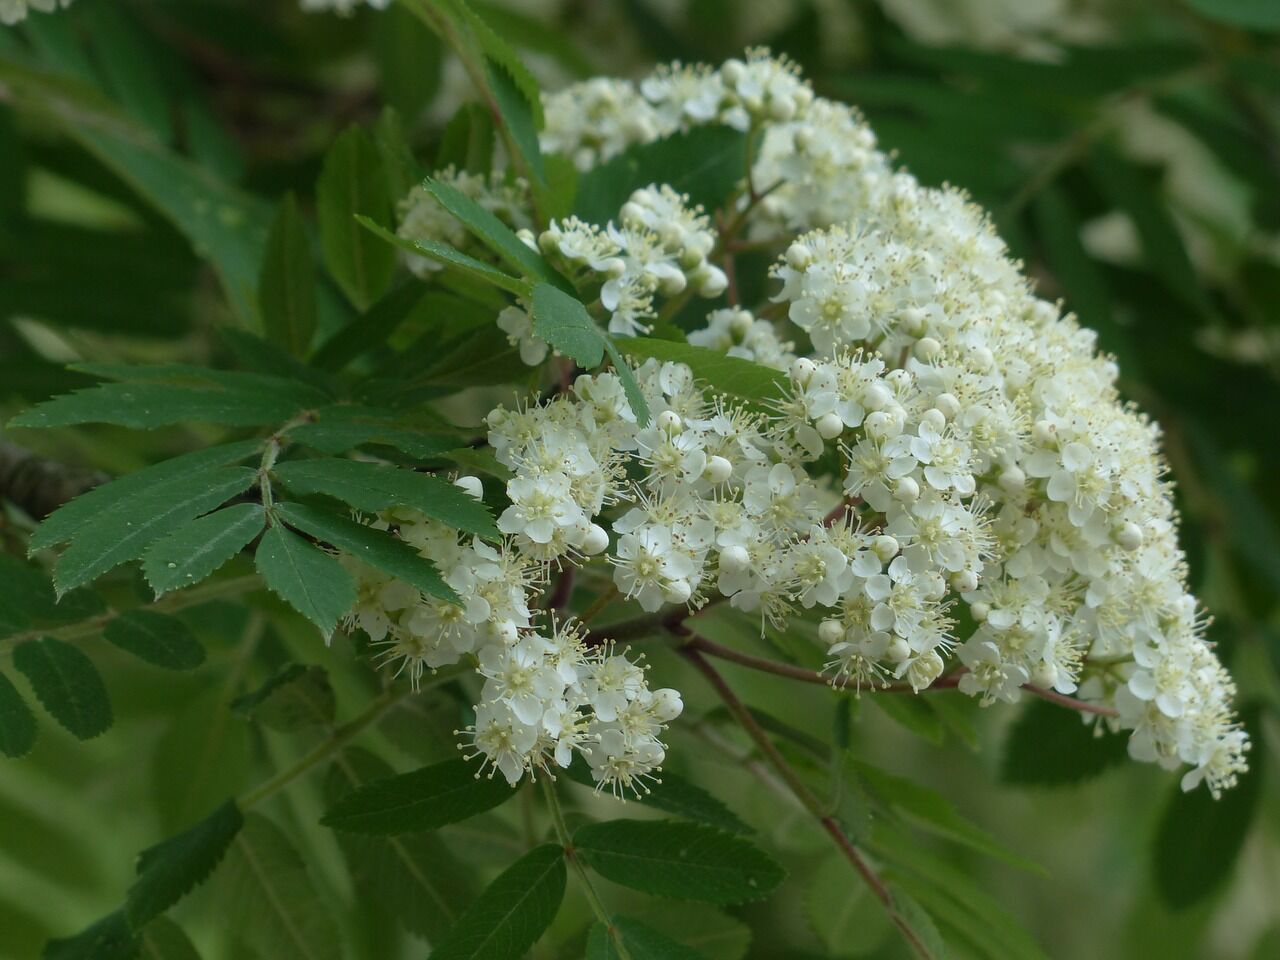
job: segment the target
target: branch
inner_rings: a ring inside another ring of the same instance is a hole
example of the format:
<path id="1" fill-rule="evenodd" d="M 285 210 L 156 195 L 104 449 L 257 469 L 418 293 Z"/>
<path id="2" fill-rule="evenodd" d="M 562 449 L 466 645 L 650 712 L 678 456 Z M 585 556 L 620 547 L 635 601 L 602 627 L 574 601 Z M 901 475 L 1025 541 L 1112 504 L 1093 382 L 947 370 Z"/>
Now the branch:
<path id="1" fill-rule="evenodd" d="M 109 480 L 109 475 L 103 472 L 78 469 L 40 456 L 7 441 L 0 441 L 0 497 L 11 501 L 34 520 L 40 521 L 71 499 Z"/>
<path id="2" fill-rule="evenodd" d="M 849 838 L 833 816 L 825 812 L 822 802 L 812 793 L 722 677 L 700 652 L 687 646 L 680 650 L 706 678 L 744 729 L 800 802 L 819 822 L 824 830 L 881 902 L 889 916 L 918 955 L 928 960 L 932 956 L 894 904 L 892 893 Z"/>

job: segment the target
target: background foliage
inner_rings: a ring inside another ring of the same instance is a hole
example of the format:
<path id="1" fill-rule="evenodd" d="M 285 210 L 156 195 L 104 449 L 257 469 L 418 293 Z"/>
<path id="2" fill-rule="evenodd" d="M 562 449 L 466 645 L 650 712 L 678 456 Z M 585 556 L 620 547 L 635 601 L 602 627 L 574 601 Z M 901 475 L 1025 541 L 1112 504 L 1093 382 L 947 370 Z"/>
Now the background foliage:
<path id="1" fill-rule="evenodd" d="M 807 777 L 847 785 L 832 801 L 855 836 L 890 865 L 890 878 L 957 956 L 1265 958 L 1280 954 L 1280 785 L 1278 778 L 1280 412 L 1280 17 L 1272 4 L 1236 1 L 1046 3 L 1037 16 L 991 0 L 948 3 L 598 2 L 474 6 L 551 83 L 673 59 L 718 61 L 757 41 L 800 60 L 819 92 L 861 105 L 879 135 L 923 181 L 968 187 L 1047 292 L 1062 296 L 1120 360 L 1125 392 L 1161 421 L 1178 481 L 1194 588 L 1216 617 L 1210 630 L 1238 682 L 1256 744 L 1251 777 L 1219 803 L 1083 740 L 1073 717 L 1039 704 L 980 713 L 958 693 L 854 701 L 725 668 Z M 391 227 L 394 199 L 438 164 L 475 165 L 491 135 L 452 57 L 405 8 L 347 18 L 302 14 L 293 3 L 84 1 L 0 35 L 0 396 L 6 418 L 37 401 L 106 380 L 82 405 L 122 404 L 114 426 L 6 430 L 5 440 L 65 463 L 122 474 L 278 423 L 302 402 L 322 404 L 332 371 L 385 372 L 385 407 L 471 388 L 441 407 L 451 422 L 469 424 L 527 375 L 466 288 L 448 300 L 407 287 L 391 246 L 355 223 L 354 214 Z M 262 528 L 251 504 L 127 567 L 128 538 L 163 505 L 195 516 L 246 489 L 262 445 L 193 455 L 152 482 L 168 485 L 57 565 L 58 605 L 48 575 L 25 561 L 30 518 L 11 505 L 0 523 L 0 751 L 0 793 L 0 957 L 36 957 L 48 939 L 86 933 L 46 957 L 128 956 L 128 929 L 143 926 L 146 957 L 389 957 L 468 956 L 494 929 L 517 945 L 502 890 L 528 891 L 522 923 L 553 913 L 567 879 L 537 790 L 490 783 L 456 800 L 466 822 L 440 819 L 440 808 L 344 802 L 362 783 L 449 760 L 471 694 L 447 671 L 419 698 L 381 692 L 359 642 L 339 632 L 330 648 L 282 599 L 330 631 L 342 596 L 306 588 L 332 574 L 279 527 L 257 562 L 276 592 L 241 596 L 254 568 L 239 552 Z M 686 692 L 659 806 L 689 835 L 645 837 L 655 810 L 561 784 L 578 844 L 606 894 L 637 957 L 901 957 L 885 916 L 795 804 L 756 780 L 751 749 L 687 665 L 656 654 L 655 679 Z M 436 423 L 375 414 L 292 425 L 325 454 L 369 443 L 421 461 L 463 445 Z M 706 843 L 710 860 L 733 868 L 691 891 L 724 907 L 660 900 L 696 874 L 620 870 L 617 848 Z M 613 956 L 575 881 L 533 957 Z M 220 376 L 172 367 L 162 383 L 120 384 L 110 362 L 201 364 Z M 759 649 L 751 628 L 725 614 L 706 630 L 713 639 Z M 171 589 L 233 557 L 218 579 L 140 610 L 154 587 Z M 337 743 L 311 773 L 277 792 L 273 777 Z M 297 526 L 339 544 L 332 515 L 296 516 Z M 344 478 L 294 476 L 291 494 L 337 489 Z M 76 409 L 46 408 L 28 426 L 78 422 Z M 745 882 L 777 893 L 744 908 Z M 209 884 L 177 902 L 221 860 Z M 453 789 L 438 769 L 429 789 Z"/>

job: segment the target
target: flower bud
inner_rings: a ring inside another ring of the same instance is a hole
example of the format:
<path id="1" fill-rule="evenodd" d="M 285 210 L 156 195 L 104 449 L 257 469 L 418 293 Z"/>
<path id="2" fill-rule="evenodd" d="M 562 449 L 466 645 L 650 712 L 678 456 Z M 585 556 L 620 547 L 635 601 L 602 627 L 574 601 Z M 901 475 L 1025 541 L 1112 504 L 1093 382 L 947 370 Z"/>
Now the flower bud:
<path id="1" fill-rule="evenodd" d="M 874 439 L 881 440 L 888 438 L 896 424 L 895 417 L 884 411 L 876 411 L 867 416 L 864 422 L 864 428 L 869 436 Z"/>
<path id="2" fill-rule="evenodd" d="M 788 266 L 797 271 L 804 271 L 812 261 L 813 257 L 811 249 L 804 243 L 798 241 L 791 243 L 786 252 L 786 259 Z"/>
<path id="3" fill-rule="evenodd" d="M 796 130 L 793 136 L 793 143 L 797 151 L 806 153 L 813 144 L 815 140 L 815 133 L 811 127 L 805 126 Z"/>
<path id="4" fill-rule="evenodd" d="M 1052 687 L 1057 678 L 1057 672 L 1054 666 L 1044 661 L 1039 661 L 1032 668 L 1030 672 L 1030 682 L 1037 687 L 1048 689 Z"/>
<path id="5" fill-rule="evenodd" d="M 717 267 L 709 266 L 704 266 L 698 289 L 699 296 L 713 298 L 718 296 L 726 290 L 728 285 L 728 279 L 724 271 Z"/>
<path id="6" fill-rule="evenodd" d="M 1039 444 L 1043 446 L 1048 446 L 1056 441 L 1056 428 L 1053 424 L 1046 420 L 1039 420 L 1033 425 L 1032 434 L 1034 440 Z"/>
<path id="7" fill-rule="evenodd" d="M 736 87 L 741 81 L 745 75 L 746 71 L 746 67 L 744 63 L 737 59 L 730 59 L 725 62 L 720 71 L 721 77 L 728 87 Z"/>
<path id="8" fill-rule="evenodd" d="M 910 307 L 903 310 L 899 319 L 904 332 L 913 337 L 918 337 L 925 331 L 926 313 L 919 307 Z"/>
<path id="9" fill-rule="evenodd" d="M 606 549 L 609 543 L 608 534 L 602 526 L 593 523 L 589 526 L 580 548 L 583 554 L 589 556 L 597 555 Z"/>
<path id="10" fill-rule="evenodd" d="M 601 268 L 601 272 L 609 278 L 614 279 L 620 277 L 626 272 L 627 266 L 625 261 L 619 257 L 611 257 L 602 262 Z"/>
<path id="11" fill-rule="evenodd" d="M 719 561 L 721 570 L 730 573 L 737 573 L 747 569 L 750 563 L 750 556 L 745 547 L 738 545 L 732 545 L 721 549 Z"/>
<path id="12" fill-rule="evenodd" d="M 687 280 L 684 274 L 680 273 L 674 273 L 662 277 L 659 283 L 659 291 L 663 296 L 670 297 L 680 294 L 687 287 Z"/>
<path id="13" fill-rule="evenodd" d="M 516 232 L 519 240 L 532 250 L 536 252 L 538 249 L 538 239 L 530 229 L 526 228 L 522 228 Z"/>
<path id="14" fill-rule="evenodd" d="M 977 573 L 971 570 L 964 570 L 954 575 L 951 580 L 951 585 L 957 592 L 962 594 L 972 592 L 977 589 L 979 581 Z"/>
<path id="15" fill-rule="evenodd" d="M 785 122 L 791 119 L 796 113 L 797 105 L 794 98 L 786 94 L 782 94 L 772 98 L 769 105 L 769 115 L 774 121 Z"/>
<path id="16" fill-rule="evenodd" d="M 1113 531 L 1113 537 L 1116 543 L 1123 549 L 1127 551 L 1133 551 L 1139 549 L 1144 541 L 1143 532 L 1139 526 L 1131 521 L 1127 521 L 1117 526 Z"/>
<path id="17" fill-rule="evenodd" d="M 893 491 L 893 497 L 900 502 L 906 504 L 914 503 L 920 497 L 920 488 L 918 482 L 910 476 L 899 479 Z"/>
<path id="18" fill-rule="evenodd" d="M 692 587 L 687 579 L 682 578 L 669 582 L 663 591 L 663 596 L 666 601 L 675 604 L 681 604 L 688 601 L 692 593 Z"/>
<path id="19" fill-rule="evenodd" d="M 958 415 L 960 411 L 960 404 L 956 397 L 950 393 L 942 393 L 934 401 L 936 409 L 938 409 L 948 421 L 953 421 Z"/>
<path id="20" fill-rule="evenodd" d="M 730 322 L 730 332 L 739 343 L 751 330 L 754 324 L 754 319 L 749 311 L 743 310 L 738 310 L 734 314 Z"/>
<path id="21" fill-rule="evenodd" d="M 504 619 L 494 624 L 493 628 L 493 632 L 496 638 L 508 645 L 513 644 L 518 640 L 518 630 L 514 622 L 508 619 Z"/>
<path id="22" fill-rule="evenodd" d="M 900 637 L 894 637 L 890 643 L 885 653 L 886 658 L 892 662 L 896 663 L 900 663 L 908 659 L 911 653 L 910 647 L 906 641 Z"/>
<path id="23" fill-rule="evenodd" d="M 946 427 L 946 417 L 941 411 L 935 408 L 931 408 L 922 415 L 921 420 L 922 425 L 927 425 L 935 432 L 940 432 Z"/>
<path id="24" fill-rule="evenodd" d="M 990 605 L 983 601 L 977 601 L 970 605 L 970 613 L 975 622 L 980 623 L 985 622 L 990 613 Z"/>
<path id="25" fill-rule="evenodd" d="M 817 369 L 816 365 L 812 360 L 802 357 L 797 359 L 791 364 L 790 371 L 791 379 L 798 385 L 802 387 L 806 386 Z"/>
<path id="26" fill-rule="evenodd" d="M 1015 465 L 1006 468 L 999 476 L 998 483 L 1002 490 L 1010 494 L 1016 494 L 1024 489 L 1026 481 L 1025 471 Z"/>
<path id="27" fill-rule="evenodd" d="M 726 457 L 714 455 L 708 459 L 704 476 L 710 483 L 718 485 L 727 482 L 732 475 L 733 465 Z"/>
<path id="28" fill-rule="evenodd" d="M 866 389 L 863 400 L 863 406 L 870 411 L 880 411 L 892 400 L 892 393 L 886 385 L 879 382 L 874 382 Z"/>
<path id="29" fill-rule="evenodd" d="M 879 535 L 872 542 L 872 550 L 882 563 L 888 563 L 897 555 L 900 549 L 900 545 L 897 539 L 889 535 Z"/>
<path id="30" fill-rule="evenodd" d="M 837 438 L 843 432 L 844 424 L 840 417 L 834 413 L 828 413 L 819 418 L 815 424 L 818 434 L 825 440 L 831 440 Z"/>
<path id="31" fill-rule="evenodd" d="M 829 619 L 821 622 L 818 629 L 818 634 L 820 641 L 829 647 L 844 640 L 846 631 L 840 620 Z"/>
<path id="32" fill-rule="evenodd" d="M 915 343 L 913 350 L 914 356 L 922 362 L 928 363 L 935 359 L 940 353 L 942 348 L 941 343 L 937 340 L 931 337 L 923 337 Z"/>
<path id="33" fill-rule="evenodd" d="M 479 500 L 483 498 L 483 485 L 478 477 L 467 475 L 458 477 L 453 484 L 461 489 L 473 498 Z"/>
<path id="34" fill-rule="evenodd" d="M 650 709 L 655 719 L 662 723 L 669 723 L 679 717 L 683 710 L 682 697 L 678 691 L 670 688 L 662 688 L 652 692 L 652 698 Z"/>
<path id="35" fill-rule="evenodd" d="M 667 432 L 679 432 L 682 428 L 682 421 L 679 415 L 673 410 L 666 410 L 659 414 L 656 420 L 657 426 L 661 429 Z"/>

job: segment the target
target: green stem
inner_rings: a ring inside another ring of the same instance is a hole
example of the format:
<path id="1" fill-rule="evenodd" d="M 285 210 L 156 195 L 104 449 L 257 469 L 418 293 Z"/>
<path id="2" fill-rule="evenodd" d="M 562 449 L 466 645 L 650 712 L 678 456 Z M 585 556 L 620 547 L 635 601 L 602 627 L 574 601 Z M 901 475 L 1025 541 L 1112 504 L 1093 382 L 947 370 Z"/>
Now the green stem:
<path id="1" fill-rule="evenodd" d="M 145 608 L 157 612 L 173 612 L 224 597 L 237 595 L 260 587 L 262 582 L 255 573 L 239 577 L 210 583 L 170 594 L 149 605 Z M 67 641 L 82 639 L 99 633 L 108 623 L 121 615 L 125 611 L 110 610 L 105 613 L 66 625 L 45 629 L 33 629 L 12 635 L 0 642 L 15 645 L 24 641 L 46 636 Z"/>
<path id="2" fill-rule="evenodd" d="M 592 883 L 589 875 L 577 855 L 565 821 L 562 809 L 555 791 L 554 781 L 549 777 L 544 777 L 542 781 L 544 795 L 551 813 L 556 832 L 564 849 L 565 857 L 574 869 L 581 883 L 587 899 L 598 920 L 604 925 L 614 943 L 617 954 L 621 960 L 632 960 L 631 956 L 608 912 Z"/>

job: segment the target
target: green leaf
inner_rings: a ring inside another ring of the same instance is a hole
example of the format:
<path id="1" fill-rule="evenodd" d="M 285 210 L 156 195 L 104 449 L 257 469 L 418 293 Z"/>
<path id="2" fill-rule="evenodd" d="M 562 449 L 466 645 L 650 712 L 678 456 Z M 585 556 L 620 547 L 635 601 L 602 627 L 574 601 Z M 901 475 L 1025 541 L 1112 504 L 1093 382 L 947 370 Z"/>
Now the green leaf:
<path id="1" fill-rule="evenodd" d="M 715 796 L 683 777 L 665 770 L 660 781 L 648 792 L 640 794 L 634 801 L 686 819 L 699 821 L 732 833 L 749 834 L 755 832 Z M 585 762 L 578 758 L 564 773 L 575 782 L 595 790 L 598 786 Z"/>
<path id="2" fill-rule="evenodd" d="M 362 230 L 356 218 L 365 217 L 376 223 L 390 223 L 392 206 L 386 175 L 375 145 L 361 128 L 353 126 L 340 135 L 326 155 L 317 186 L 317 206 L 322 248 L 327 266 L 351 302 L 362 311 L 374 303 L 388 288 L 395 266 L 394 253 Z"/>
<path id="3" fill-rule="evenodd" d="M 893 928 L 885 909 L 866 884 L 850 883 L 850 864 L 843 856 L 831 854 L 809 876 L 805 899 L 805 912 L 809 924 L 829 953 L 835 956 L 872 954 L 887 939 Z"/>
<path id="4" fill-rule="evenodd" d="M 752 929 L 742 920 L 705 905 L 662 900 L 651 902 L 651 906 L 642 916 L 643 921 L 668 937 L 696 950 L 711 960 L 742 960 L 747 955 L 752 939 Z"/>
<path id="5" fill-rule="evenodd" d="M 94 617 L 106 611 L 106 605 L 97 594 L 85 589 L 70 592 L 59 602 L 48 575 L 43 570 L 8 555 L 0 554 L 0 635 L 6 636 L 22 632 L 41 630 Z"/>
<path id="6" fill-rule="evenodd" d="M 566 880 L 564 850 L 557 844 L 545 844 L 535 848 L 502 873 L 465 912 L 459 920 L 439 941 L 429 956 L 429 960 L 520 960 L 551 924 L 563 898 Z"/>
<path id="7" fill-rule="evenodd" d="M 138 557 L 153 543 L 182 523 L 214 509 L 248 488 L 257 478 L 257 472 L 247 467 L 221 467 L 153 486 L 138 493 L 77 532 L 74 540 L 58 559 L 55 571 L 55 584 L 59 594 L 92 580 L 122 563 Z"/>
<path id="8" fill-rule="evenodd" d="M 388 531 L 380 531 L 338 514 L 302 504 L 278 503 L 274 511 L 291 526 L 346 552 L 372 566 L 410 584 L 422 592 L 455 603 L 462 603 L 457 593 L 443 581 L 436 567 L 413 548 Z"/>
<path id="9" fill-rule="evenodd" d="M 430 459 L 457 447 L 458 435 L 428 430 L 405 419 L 394 411 L 365 406 L 337 405 L 316 411 L 316 420 L 290 428 L 288 434 L 291 439 L 331 455 L 345 452 L 366 444 L 388 445 L 418 459 Z"/>
<path id="10" fill-rule="evenodd" d="M 945 729 L 942 720 L 930 704 L 922 698 L 914 696 L 886 696 L 871 698 L 877 707 L 904 727 L 934 745 L 941 745 L 945 739 Z"/>
<path id="11" fill-rule="evenodd" d="M 1029 704 L 1009 732 L 1001 769 L 1001 778 L 1004 782 L 1032 786 L 1055 786 L 1073 784 L 1088 780 L 1127 758 L 1127 738 L 1107 731 L 1101 726 L 1083 723 L 1078 714 L 1038 698 Z"/>
<path id="12" fill-rule="evenodd" d="M 256 566 L 269 588 L 315 624 L 326 638 L 330 638 L 338 622 L 355 605 L 356 593 L 354 581 L 339 561 L 281 526 L 277 525 L 270 528 L 262 537 L 255 556 Z"/>
<path id="13" fill-rule="evenodd" d="M 854 760 L 854 766 L 864 785 L 890 809 L 926 830 L 987 855 L 1033 872 L 1044 872 L 1040 866 L 1007 849 L 982 829 L 964 818 L 956 810 L 942 795 L 923 785 L 888 773 L 862 761 Z"/>
<path id="14" fill-rule="evenodd" d="M 614 218 L 633 192 L 654 183 L 668 184 L 678 192 L 688 194 L 691 202 L 709 211 L 719 208 L 743 179 L 747 168 L 747 134 L 728 127 L 715 125 L 697 127 L 648 144 L 637 145 L 580 176 L 573 211 L 584 220 L 601 225 Z"/>
<path id="15" fill-rule="evenodd" d="M 435 169 L 443 169 L 452 165 L 458 169 L 487 175 L 491 171 L 494 148 L 494 130 L 491 114 L 479 103 L 465 103 L 460 106 L 445 126 L 435 163 Z"/>
<path id="16" fill-rule="evenodd" d="M 1188 0 L 1189 6 L 1201 14 L 1213 20 L 1240 27 L 1265 31 L 1280 31 L 1280 8 L 1271 0 Z"/>
<path id="17" fill-rule="evenodd" d="M 637 921 L 624 917 L 613 917 L 612 921 L 614 929 L 613 933 L 601 923 L 593 924 L 588 937 L 586 960 L 619 960 L 623 956 L 617 947 L 616 938 L 620 938 L 631 960 L 705 960 L 702 954 L 671 939 Z"/>
<path id="18" fill-rule="evenodd" d="M 399 836 L 384 837 L 339 833 L 338 841 L 350 865 L 354 885 L 384 906 L 410 930 L 435 942 L 459 918 L 475 893 L 469 869 L 456 858 L 434 832 L 421 832 Z M 371 753 L 357 749 L 350 749 L 336 756 L 325 783 L 325 800 L 330 806 L 361 786 L 392 775 L 391 767 Z"/>
<path id="19" fill-rule="evenodd" d="M 135 960 L 139 945 L 134 937 L 122 910 L 117 910 L 70 938 L 50 940 L 41 954 L 42 960 Z"/>
<path id="20" fill-rule="evenodd" d="M 498 806 L 514 795 L 514 790 L 503 778 L 481 776 L 473 763 L 456 758 L 409 773 L 378 780 L 362 787 L 339 801 L 326 812 L 321 823 L 337 830 L 365 834 L 394 835 L 432 829 L 468 818 Z"/>
<path id="21" fill-rule="evenodd" d="M 1226 882 L 1236 864 L 1259 806 L 1264 778 L 1263 761 L 1265 750 L 1255 749 L 1249 753 L 1250 768 L 1235 787 L 1223 791 L 1220 799 L 1215 800 L 1203 783 L 1187 793 L 1175 786 L 1158 826 L 1154 847 L 1153 869 L 1155 886 L 1161 900 L 1173 910 L 1185 909 L 1213 894 Z M 1244 725 L 1257 736 L 1260 713 L 1256 709 L 1245 712 Z"/>
<path id="22" fill-rule="evenodd" d="M 199 666 L 205 662 L 205 650 L 188 626 L 176 617 L 144 609 L 134 609 L 126 612 L 108 622 L 104 631 L 104 638 L 114 645 L 155 666 L 173 670 L 189 670 Z"/>
<path id="23" fill-rule="evenodd" d="M 36 723 L 34 715 L 14 685 L 4 674 L 0 673 L 0 753 L 13 758 L 25 756 L 33 748 L 36 738 Z"/>
<path id="24" fill-rule="evenodd" d="M 487 79 L 498 109 L 499 117 L 508 134 L 509 141 L 522 158 L 535 194 L 541 194 L 547 180 L 538 135 L 539 122 L 535 112 L 540 109 L 540 97 L 536 92 L 530 95 L 519 87 L 515 78 L 506 65 L 486 56 L 485 66 Z"/>
<path id="25" fill-rule="evenodd" d="M 420 119 L 423 110 L 435 96 L 441 84 L 444 57 L 441 43 L 435 34 L 405 8 L 397 4 L 381 12 L 373 21 L 374 61 L 378 68 L 383 99 L 412 123 Z"/>
<path id="26" fill-rule="evenodd" d="M 263 328 L 269 339 L 296 357 L 305 357 L 316 330 L 317 316 L 315 289 L 316 271 L 308 238 L 293 193 L 288 193 L 279 208 L 270 232 L 259 282 L 259 299 Z"/>
<path id="27" fill-rule="evenodd" d="M 638 424 L 642 427 L 647 426 L 651 418 L 651 414 L 644 396 L 627 361 L 623 357 L 612 339 L 605 336 L 605 348 L 615 372 L 621 382 L 629 404 L 636 416 Z"/>
<path id="28" fill-rule="evenodd" d="M 281 830 L 267 818 L 250 813 L 236 836 L 215 879 L 222 903 L 216 915 L 264 958 L 272 960 L 342 960 L 342 941 L 334 921 L 332 905 L 317 892 L 300 857 Z"/>
<path id="29" fill-rule="evenodd" d="M 231 701 L 231 708 L 270 728 L 284 732 L 294 732 L 313 727 L 324 727 L 332 724 L 336 711 L 335 694 L 324 667 L 292 664 L 269 679 L 259 689 Z"/>
<path id="30" fill-rule="evenodd" d="M 539 253 L 529 247 L 504 223 L 474 200 L 450 184 L 427 177 L 423 185 L 425 190 L 449 213 L 461 222 L 476 238 L 524 277 L 553 284 L 565 284 L 564 280 L 545 262 Z"/>
<path id="31" fill-rule="evenodd" d="M 63 641 L 47 637 L 18 644 L 13 651 L 13 666 L 27 678 L 41 703 L 57 722 L 79 739 L 86 740 L 98 736 L 112 725 L 111 705 L 101 677 L 90 659 L 79 649 Z"/>
<path id="32" fill-rule="evenodd" d="M 107 512 L 125 508 L 134 497 L 162 484 L 187 481 L 191 474 L 236 463 L 260 452 L 264 443 L 259 440 L 248 440 L 201 449 L 149 466 L 97 487 L 73 499 L 46 518 L 30 537 L 29 551 L 34 552 L 69 540 L 81 530 L 99 520 Z"/>
<path id="33" fill-rule="evenodd" d="M 574 834 L 574 845 L 581 859 L 604 877 L 622 885 L 661 896 L 719 904 L 739 903 L 766 898 L 783 880 L 786 872 L 773 858 L 741 838 L 703 824 L 674 821 L 617 820 L 584 825 Z"/>
<path id="34" fill-rule="evenodd" d="M 530 300 L 535 334 L 581 366 L 590 369 L 600 364 L 604 356 L 605 335 L 587 311 L 586 307 L 573 296 L 549 284 L 540 283 L 533 288 Z"/>
<path id="35" fill-rule="evenodd" d="M 395 506 L 410 507 L 464 532 L 486 537 L 498 537 L 499 533 L 487 508 L 460 488 L 436 477 L 408 470 L 361 461 L 338 459 L 290 461 L 276 465 L 272 472 L 287 486 L 298 494 L 324 494 L 342 500 L 358 510 L 374 512 Z"/>
<path id="36" fill-rule="evenodd" d="M 148 924 L 141 934 L 140 957 L 144 960 L 201 960 L 187 935 L 179 926 L 166 917 L 157 917 Z"/>
<path id="37" fill-rule="evenodd" d="M 782 399 L 786 380 L 784 374 L 769 367 L 737 357 L 731 357 L 713 349 L 672 341 L 650 338 L 631 338 L 619 341 L 620 350 L 629 356 L 677 362 L 688 365 L 696 378 L 707 383 L 717 391 L 753 403 Z"/>
<path id="38" fill-rule="evenodd" d="M 897 911 L 924 949 L 927 960 L 949 960 L 952 953 L 932 917 L 917 901 L 904 891 L 895 887 L 891 889 L 892 900 Z"/>
<path id="39" fill-rule="evenodd" d="M 223 508 L 182 524 L 171 533 L 152 543 L 143 557 L 143 572 L 157 597 L 167 592 L 191 586 L 202 581 L 243 550 L 265 527 L 265 516 L 262 506 L 256 503 L 244 503 Z"/>
<path id="40" fill-rule="evenodd" d="M 520 296 L 528 296 L 531 289 L 526 281 L 513 277 L 484 262 L 465 254 L 446 244 L 427 239 L 408 239 L 391 232 L 367 217 L 359 216 L 355 221 L 361 226 L 386 242 L 409 252 L 461 270 L 476 279 Z"/>
<path id="41" fill-rule="evenodd" d="M 132 929 L 138 931 L 167 910 L 207 878 L 222 859 L 244 822 L 241 811 L 234 800 L 227 800 L 209 816 L 189 829 L 142 852 L 139 856 L 136 879 L 127 893 L 125 907 L 126 918 Z"/>

